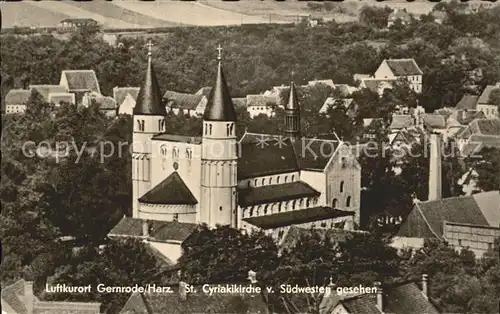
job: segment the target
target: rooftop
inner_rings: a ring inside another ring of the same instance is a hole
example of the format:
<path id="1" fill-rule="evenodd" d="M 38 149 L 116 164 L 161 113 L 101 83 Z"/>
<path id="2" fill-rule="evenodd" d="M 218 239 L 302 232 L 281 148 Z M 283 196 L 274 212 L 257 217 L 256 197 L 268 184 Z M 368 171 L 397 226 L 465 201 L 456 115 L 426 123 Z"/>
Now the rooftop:
<path id="1" fill-rule="evenodd" d="M 179 108 L 189 110 L 194 110 L 197 108 L 204 96 L 202 95 L 182 93 L 171 91 L 167 91 L 163 97 L 167 105 L 173 108 Z"/>
<path id="2" fill-rule="evenodd" d="M 455 108 L 457 109 L 461 109 L 472 110 L 476 109 L 477 103 L 479 99 L 479 96 L 473 95 L 464 95 L 460 101 L 457 104 Z"/>
<path id="3" fill-rule="evenodd" d="M 129 94 L 136 100 L 140 90 L 140 87 L 115 87 L 113 90 L 113 97 L 118 105 L 121 105 L 125 99 L 128 94 Z"/>
<path id="4" fill-rule="evenodd" d="M 61 76 L 61 77 L 66 79 L 67 85 L 69 91 L 90 91 L 100 93 L 100 89 L 98 80 L 96 74 L 94 70 L 63 70 Z"/>
<path id="5" fill-rule="evenodd" d="M 138 199 L 140 203 L 159 204 L 174 204 L 195 205 L 199 203 L 184 182 L 178 173 L 175 171 L 165 179 L 144 195 Z"/>
<path id="6" fill-rule="evenodd" d="M 195 229 L 198 225 L 187 223 L 183 223 L 172 221 L 169 222 L 165 221 L 149 221 L 150 226 L 149 237 L 152 241 L 164 242 L 169 240 L 180 241 L 184 241 Z M 143 237 L 143 224 L 146 220 L 128 217 L 123 217 L 117 225 L 109 232 L 108 236 L 113 237 L 113 236 L 124 237 Z"/>
<path id="7" fill-rule="evenodd" d="M 29 101 L 31 94 L 31 90 L 17 89 L 12 89 L 6 94 L 5 99 L 5 104 L 8 105 L 18 105 L 25 104 Z"/>
<path id="8" fill-rule="evenodd" d="M 320 196 L 320 193 L 306 183 L 301 181 L 287 183 L 267 185 L 258 187 L 253 187 L 241 189 L 238 192 L 238 201 L 240 206 L 250 206 L 274 202 L 291 200 L 304 198 L 307 197 L 315 197 Z"/>
<path id="9" fill-rule="evenodd" d="M 414 59 L 387 59 L 387 64 L 395 76 L 403 76 L 418 75 L 422 75 L 423 73 L 417 64 Z"/>

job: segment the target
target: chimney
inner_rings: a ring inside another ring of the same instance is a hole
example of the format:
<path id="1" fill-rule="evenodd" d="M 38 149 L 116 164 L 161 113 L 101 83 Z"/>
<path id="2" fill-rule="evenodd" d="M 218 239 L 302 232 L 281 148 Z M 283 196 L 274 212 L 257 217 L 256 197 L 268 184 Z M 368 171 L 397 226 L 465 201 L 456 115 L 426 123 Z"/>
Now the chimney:
<path id="1" fill-rule="evenodd" d="M 428 276 L 427 274 L 423 274 L 422 277 L 422 291 L 425 297 L 428 298 Z"/>
<path id="2" fill-rule="evenodd" d="M 142 236 L 145 238 L 149 238 L 150 234 L 149 236 L 149 222 L 147 220 L 143 220 L 142 225 Z"/>
<path id="3" fill-rule="evenodd" d="M 377 291 L 377 303 L 376 305 L 378 310 L 382 313 L 383 313 L 383 291 L 380 282 L 375 282 L 374 285 L 376 287 Z"/>
<path id="4" fill-rule="evenodd" d="M 26 303 L 25 303 L 27 311 L 27 314 L 32 314 L 34 309 L 33 308 L 34 302 L 33 283 L 32 281 L 25 281 L 24 284 L 24 298 Z"/>
<path id="5" fill-rule="evenodd" d="M 182 281 L 180 281 L 179 284 L 179 296 L 181 300 L 186 300 L 187 298 L 187 293 L 186 289 L 187 285 L 186 282 Z"/>
<path id="6" fill-rule="evenodd" d="M 433 132 L 430 136 L 430 146 L 429 169 L 429 190 L 428 199 L 429 201 L 441 199 L 441 162 L 441 140 L 439 134 Z"/>

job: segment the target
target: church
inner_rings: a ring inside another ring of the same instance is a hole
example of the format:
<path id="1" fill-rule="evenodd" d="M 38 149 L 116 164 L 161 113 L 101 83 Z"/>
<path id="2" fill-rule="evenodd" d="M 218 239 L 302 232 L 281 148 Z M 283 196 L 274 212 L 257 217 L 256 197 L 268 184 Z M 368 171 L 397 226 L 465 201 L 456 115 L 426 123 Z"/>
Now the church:
<path id="1" fill-rule="evenodd" d="M 295 85 L 291 81 L 288 99 L 285 105 L 285 133 L 277 135 L 246 133 L 238 140 L 236 136 L 236 114 L 223 70 L 221 50 L 219 46 L 217 73 L 203 116 L 203 132 L 201 137 L 164 134 L 167 114 L 153 66 L 150 49 L 145 79 L 139 92 L 133 114 L 132 180 L 133 184 L 133 217 L 124 217 L 109 233 L 109 237 L 130 237 L 143 238 L 158 251 L 174 263 L 181 254 L 181 244 L 199 224 L 206 224 L 210 227 L 226 225 L 248 232 L 263 230 L 279 243 L 285 236 L 291 226 L 311 228 L 338 228 L 353 230 L 359 225 L 361 167 L 347 144 L 340 141 L 301 137 L 300 108 Z"/>

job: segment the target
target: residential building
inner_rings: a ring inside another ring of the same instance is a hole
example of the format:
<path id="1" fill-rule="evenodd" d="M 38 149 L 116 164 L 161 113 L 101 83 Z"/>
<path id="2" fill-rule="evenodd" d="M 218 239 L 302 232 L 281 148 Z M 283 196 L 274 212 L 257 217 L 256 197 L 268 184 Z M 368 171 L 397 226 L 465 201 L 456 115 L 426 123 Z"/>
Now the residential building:
<path id="1" fill-rule="evenodd" d="M 275 97 L 260 95 L 246 95 L 246 104 L 247 110 L 251 118 L 253 118 L 261 114 L 265 115 L 269 117 L 274 116 L 275 110 L 278 105 L 277 100 Z"/>
<path id="2" fill-rule="evenodd" d="M 208 100 L 203 117 L 203 135 L 199 137 L 165 134 L 165 111 L 150 56 L 145 81 L 139 93 L 134 111 L 134 121 L 132 165 L 133 197 L 133 217 L 121 220 L 109 236 L 138 236 L 121 227 L 131 219 L 140 225 L 161 222 L 175 223 L 183 228 L 191 228 L 194 224 L 205 223 L 210 227 L 225 225 L 248 231 L 263 229 L 268 234 L 275 236 L 294 225 L 335 224 L 345 220 L 352 226 L 359 226 L 361 168 L 359 164 L 343 141 L 302 138 L 300 130 L 300 111 L 295 84 L 291 82 L 288 102 L 285 107 L 285 132 L 281 135 L 247 133 L 237 142 L 235 131 L 236 114 L 223 73 L 222 65 L 219 58 L 216 82 Z M 167 236 L 161 240 L 173 240 Z M 179 243 L 176 252 L 181 252 Z"/>
<path id="3" fill-rule="evenodd" d="M 95 92 L 93 93 L 101 94 L 101 92 L 98 80 L 96 74 L 94 70 L 62 70 L 61 76 L 59 85 L 64 86 L 68 92 L 75 94 L 75 99 L 77 104 L 80 104 L 83 98 L 86 93 Z"/>
<path id="4" fill-rule="evenodd" d="M 457 132 L 456 139 L 462 157 L 468 156 L 477 155 L 483 147 L 495 147 L 500 148 L 500 119 L 475 119 L 466 127 L 458 133 Z"/>
<path id="5" fill-rule="evenodd" d="M 113 99 L 115 100 L 118 107 L 118 114 L 124 114 L 133 115 L 133 108 L 135 107 L 136 101 L 140 88 L 141 87 L 119 87 L 117 86 L 113 88 Z"/>
<path id="6" fill-rule="evenodd" d="M 418 126 L 429 132 L 433 132 L 438 133 L 444 135 L 446 135 L 446 127 L 447 129 L 446 121 L 445 117 L 439 114 L 435 114 L 434 113 L 430 114 L 422 114 L 421 117 L 421 124 Z"/>
<path id="7" fill-rule="evenodd" d="M 29 100 L 31 95 L 31 90 L 17 89 L 11 89 L 5 96 L 5 113 L 7 114 L 24 113 L 26 110 L 26 104 Z"/>
<path id="8" fill-rule="evenodd" d="M 112 97 L 104 96 L 100 94 L 93 92 L 84 94 L 81 105 L 88 108 L 93 102 L 98 106 L 100 111 L 109 117 L 115 117 L 117 113 L 117 108 L 116 101 Z"/>
<path id="9" fill-rule="evenodd" d="M 1 302 L 2 314 L 70 314 L 100 314 L 100 303 L 80 302 L 72 302 L 42 301 L 33 293 L 33 282 L 22 279 L 9 286 L 4 287 L 1 292 Z"/>
<path id="10" fill-rule="evenodd" d="M 391 133 L 394 133 L 400 130 L 405 129 L 411 128 L 415 126 L 415 119 L 413 116 L 409 115 L 398 115 L 394 114 L 393 116 L 392 114 L 392 120 L 390 125 L 389 128 L 391 131 Z"/>
<path id="11" fill-rule="evenodd" d="M 353 98 L 347 98 L 339 99 L 332 97 L 328 97 L 319 111 L 320 114 L 327 114 L 328 110 L 331 108 L 333 109 L 339 107 L 345 110 L 347 116 L 353 119 L 357 116 L 358 111 L 359 107 L 356 103 Z"/>
<path id="12" fill-rule="evenodd" d="M 183 114 L 191 116 L 199 116 L 203 115 L 205 109 L 208 101 L 208 97 L 204 95 L 194 94 L 181 93 L 172 91 L 168 91 L 164 94 L 163 99 L 166 105 L 167 112 L 171 112 L 175 114 Z"/>
<path id="13" fill-rule="evenodd" d="M 58 106 L 63 103 L 74 104 L 72 105 L 76 104 L 75 95 L 76 94 L 70 93 L 50 93 L 49 95 L 48 102 L 51 103 L 56 104 L 54 105 Z"/>
<path id="14" fill-rule="evenodd" d="M 406 9 L 394 9 L 394 11 L 388 16 L 388 20 L 387 25 L 388 28 L 394 25 L 399 21 L 402 25 L 407 25 L 411 23 L 411 16 L 407 11 Z"/>
<path id="15" fill-rule="evenodd" d="M 366 88 L 377 94 L 381 97 L 387 89 L 388 90 L 392 90 L 393 86 L 394 86 L 395 80 L 393 79 L 378 79 L 371 77 L 370 78 L 366 78 L 362 80 L 360 84 L 360 88 Z"/>
<path id="16" fill-rule="evenodd" d="M 62 94 L 67 94 L 68 92 L 67 88 L 65 86 L 59 85 L 48 85 L 42 84 L 44 85 L 29 85 L 29 89 L 33 89 L 35 90 L 43 97 L 44 101 L 50 103 L 51 95 L 56 94 L 59 96 Z M 66 97 L 70 97 L 72 96 L 68 96 Z"/>
<path id="17" fill-rule="evenodd" d="M 374 283 L 372 288 L 376 290 L 375 293 L 369 292 L 365 292 L 353 294 L 338 295 L 333 288 L 330 293 L 326 293 L 321 302 L 320 307 L 320 313 L 325 314 L 375 314 L 379 313 L 404 314 L 438 314 L 439 312 L 435 305 L 431 301 L 429 294 L 428 280 L 427 275 L 423 274 L 420 285 L 413 281 L 399 282 L 383 286 L 378 282 Z"/>
<path id="18" fill-rule="evenodd" d="M 409 84 L 411 89 L 412 89 L 417 93 L 422 93 L 422 79 L 423 73 L 417 64 L 414 59 L 385 59 L 380 65 L 378 69 L 374 72 L 374 78 L 377 80 L 385 80 L 392 81 L 400 79 L 406 80 Z"/>
<path id="19" fill-rule="evenodd" d="M 483 111 L 486 117 L 490 119 L 496 119 L 500 118 L 498 111 L 498 107 L 495 105 L 491 104 L 490 97 L 491 92 L 496 89 L 500 89 L 500 82 L 495 85 L 489 85 L 485 87 L 485 88 L 479 97 L 475 110 L 476 109 L 480 111 Z"/>

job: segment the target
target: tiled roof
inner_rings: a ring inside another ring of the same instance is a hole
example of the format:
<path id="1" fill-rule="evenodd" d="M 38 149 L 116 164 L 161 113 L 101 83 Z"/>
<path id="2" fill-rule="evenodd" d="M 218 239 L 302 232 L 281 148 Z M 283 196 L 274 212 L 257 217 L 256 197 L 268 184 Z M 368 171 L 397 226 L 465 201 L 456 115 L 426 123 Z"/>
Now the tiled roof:
<path id="1" fill-rule="evenodd" d="M 490 94 L 494 89 L 499 88 L 499 86 L 493 85 L 487 85 L 480 96 L 477 103 L 480 104 L 489 104 L 489 98 Z"/>
<path id="2" fill-rule="evenodd" d="M 480 96 L 470 95 L 463 95 L 462 99 L 458 102 L 455 108 L 458 109 L 463 109 L 472 110 L 476 109 L 477 104 L 479 97 Z"/>
<path id="3" fill-rule="evenodd" d="M 104 110 L 112 110 L 117 108 L 117 104 L 115 100 L 112 97 L 104 96 L 100 94 L 93 92 L 88 94 L 85 96 L 89 98 L 89 103 L 90 105 L 90 100 L 93 100 L 98 105 L 99 109 Z"/>
<path id="4" fill-rule="evenodd" d="M 471 123 L 471 127 L 476 127 L 480 134 L 485 135 L 489 135 L 500 136 L 500 119 L 476 119 Z"/>
<path id="5" fill-rule="evenodd" d="M 166 101 L 167 105 L 173 108 L 179 108 L 189 110 L 195 110 L 203 98 L 203 95 L 189 94 L 176 92 L 172 91 L 167 91 L 162 98 Z"/>
<path id="6" fill-rule="evenodd" d="M 402 76 L 421 75 L 423 74 L 421 70 L 416 63 L 414 59 L 387 59 L 387 64 L 395 76 Z"/>
<path id="7" fill-rule="evenodd" d="M 2 303 L 5 302 L 17 313 L 22 314 L 27 314 L 28 312 L 26 307 L 24 303 L 19 296 L 24 296 L 24 289 L 25 281 L 21 279 L 13 284 L 2 289 L 1 294 Z"/>
<path id="8" fill-rule="evenodd" d="M 400 314 L 438 314 L 439 312 L 435 307 L 424 295 L 415 282 L 402 282 L 383 286 L 383 313 Z M 374 293 L 343 297 L 339 297 L 333 292 L 328 298 L 335 300 L 333 307 L 340 302 L 348 312 L 354 314 L 381 314 L 377 307 L 377 294 Z"/>
<path id="9" fill-rule="evenodd" d="M 275 97 L 271 97 L 262 95 L 247 95 L 246 98 L 246 103 L 247 107 L 258 106 L 275 106 L 277 105 Z"/>
<path id="10" fill-rule="evenodd" d="M 496 227 L 500 227 L 500 191 L 491 191 L 474 194 L 473 197 L 488 222 L 490 226 Z"/>
<path id="11" fill-rule="evenodd" d="M 177 204 L 196 205 L 198 202 L 177 172 L 173 172 L 164 180 L 140 198 L 139 197 L 139 202 L 143 203 L 158 204 Z"/>
<path id="12" fill-rule="evenodd" d="M 243 313 L 254 314 L 267 312 L 267 307 L 261 294 L 244 293 L 238 294 L 229 294 L 217 293 L 210 295 L 202 292 L 202 286 L 192 286 L 198 292 L 194 293 L 188 293 L 185 300 L 181 299 L 178 286 L 172 286 L 173 293 L 147 293 L 143 294 L 133 293 L 120 312 L 122 314 L 136 314 L 141 313 L 148 314 L 152 313 L 171 314 L 217 313 Z"/>
<path id="13" fill-rule="evenodd" d="M 11 89 L 6 95 L 5 100 L 5 104 L 8 105 L 12 105 L 25 104 L 29 99 L 31 95 L 31 91 L 30 90 L 16 89 Z"/>
<path id="14" fill-rule="evenodd" d="M 414 124 L 414 120 L 412 116 L 408 115 L 393 115 L 392 117 L 392 121 L 390 127 L 390 129 L 399 129 L 412 127 Z"/>
<path id="15" fill-rule="evenodd" d="M 173 221 L 169 222 L 165 221 L 149 221 L 150 225 L 149 236 L 152 241 L 160 241 L 160 242 L 169 240 L 184 241 L 193 231 L 197 226 L 194 224 L 177 222 Z M 120 221 L 108 234 L 110 237 L 115 236 L 138 237 L 143 237 L 143 222 L 146 220 L 128 217 L 123 217 Z"/>
<path id="16" fill-rule="evenodd" d="M 238 177 L 240 180 L 254 177 L 305 170 L 314 170 L 318 171 L 324 169 L 339 145 L 339 141 L 303 138 L 292 143 L 289 138 L 264 134 L 246 133 L 240 141 L 241 145 L 241 155 L 238 165 Z"/>
<path id="17" fill-rule="evenodd" d="M 320 195 L 321 193 L 317 191 L 306 183 L 301 181 L 297 181 L 295 182 L 270 185 L 240 189 L 238 192 L 238 201 L 240 206 L 248 206 L 283 201 L 303 198 L 308 197 L 315 197 Z"/>
<path id="18" fill-rule="evenodd" d="M 246 218 L 242 219 L 246 222 L 262 229 L 272 229 L 280 227 L 312 222 L 341 217 L 353 215 L 353 212 L 340 210 L 322 206 L 317 207 L 274 214 L 270 215 Z"/>
<path id="19" fill-rule="evenodd" d="M 486 119 L 484 112 L 475 110 L 458 110 L 454 112 L 453 112 L 451 116 L 452 117 L 456 119 L 459 123 L 463 125 L 466 125 L 470 124 L 473 120 L 478 119 Z"/>
<path id="20" fill-rule="evenodd" d="M 422 117 L 425 126 L 432 129 L 445 129 L 446 127 L 446 121 L 444 116 L 436 114 L 423 114 Z"/>
<path id="21" fill-rule="evenodd" d="M 461 151 L 461 155 L 464 157 L 469 156 L 474 157 L 478 157 L 472 155 L 476 155 L 485 147 L 492 147 L 500 149 L 500 136 L 479 135 L 474 134 L 468 138 L 467 142 L 464 146 Z"/>
<path id="22" fill-rule="evenodd" d="M 113 97 L 118 105 L 121 105 L 125 99 L 128 94 L 130 94 L 136 101 L 139 91 L 140 91 L 140 87 L 115 87 L 113 90 Z"/>
<path id="23" fill-rule="evenodd" d="M 427 237 L 432 236 L 443 237 L 443 222 L 446 221 L 456 223 L 462 223 L 489 226 L 488 222 L 482 213 L 481 210 L 472 196 L 461 196 L 432 201 L 428 201 L 417 203 L 408 217 L 401 226 L 397 235 L 411 237 Z"/>
<path id="24" fill-rule="evenodd" d="M 233 103 L 236 109 L 237 108 L 246 108 L 247 106 L 247 99 L 245 98 L 233 98 Z"/>
<path id="25" fill-rule="evenodd" d="M 98 82 L 96 74 L 94 70 L 65 70 L 62 72 L 62 76 L 65 76 L 67 81 L 69 91 L 81 90 L 90 91 L 100 93 L 99 82 Z"/>
<path id="26" fill-rule="evenodd" d="M 67 93 L 68 91 L 65 86 L 59 85 L 31 85 L 30 84 L 29 89 L 34 89 L 43 97 L 46 102 L 50 102 L 49 95 L 52 93 Z"/>
<path id="27" fill-rule="evenodd" d="M 188 143 L 198 145 L 202 143 L 202 137 L 196 137 L 181 135 L 163 134 L 159 134 L 152 137 L 153 140 L 160 140 L 172 142 Z"/>
<path id="28" fill-rule="evenodd" d="M 75 95 L 71 93 L 51 93 L 49 97 L 48 102 L 56 104 L 56 105 L 61 103 L 62 102 L 73 104 L 75 103 Z"/>

